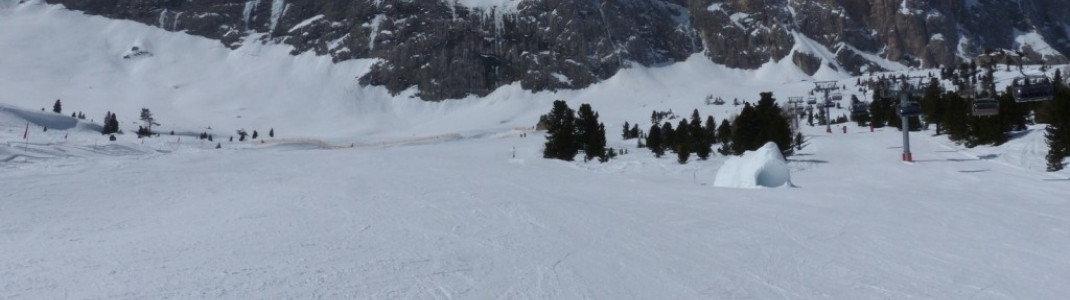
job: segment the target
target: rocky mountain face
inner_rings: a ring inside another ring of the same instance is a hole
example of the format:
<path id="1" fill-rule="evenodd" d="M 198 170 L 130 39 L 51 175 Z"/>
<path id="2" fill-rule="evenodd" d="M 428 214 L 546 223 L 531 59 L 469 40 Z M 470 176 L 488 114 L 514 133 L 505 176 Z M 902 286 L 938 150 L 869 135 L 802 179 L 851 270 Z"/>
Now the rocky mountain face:
<path id="1" fill-rule="evenodd" d="M 898 65 L 924 67 L 954 64 L 988 49 L 1021 49 L 1032 62 L 1062 63 L 1070 51 L 1070 7 L 1058 0 L 576 0 L 488 0 L 480 7 L 465 6 L 464 0 L 44 0 L 87 13 L 140 22 L 175 31 L 217 39 L 232 48 L 249 39 L 293 45 L 295 54 L 311 51 L 338 61 L 361 58 L 380 59 L 370 72 L 358 79 L 360 84 L 384 86 L 394 94 L 414 87 L 418 97 L 427 100 L 439 100 L 486 94 L 503 85 L 517 83 L 529 90 L 582 88 L 616 74 L 622 67 L 672 64 L 700 52 L 716 63 L 735 68 L 755 68 L 772 60 L 789 59 L 810 75 L 823 67 L 856 74 Z"/>

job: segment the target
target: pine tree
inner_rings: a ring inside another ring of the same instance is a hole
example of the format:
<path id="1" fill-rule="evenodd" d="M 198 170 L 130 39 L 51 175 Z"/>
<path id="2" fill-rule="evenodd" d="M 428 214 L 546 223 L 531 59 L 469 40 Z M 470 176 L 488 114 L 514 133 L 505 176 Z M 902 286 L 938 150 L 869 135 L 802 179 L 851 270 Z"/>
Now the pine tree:
<path id="1" fill-rule="evenodd" d="M 148 108 L 142 108 L 140 115 L 140 120 L 145 124 L 144 126 L 146 135 L 152 135 L 152 126 L 159 125 L 154 119 L 151 112 Z"/>
<path id="2" fill-rule="evenodd" d="M 806 145 L 806 141 L 802 133 L 801 132 L 797 132 L 795 136 L 794 141 L 795 151 L 801 151 Z"/>
<path id="3" fill-rule="evenodd" d="M 662 140 L 661 144 L 664 149 L 671 149 L 669 150 L 675 149 L 675 131 L 670 122 L 666 121 L 661 128 L 661 134 Z"/>
<path id="4" fill-rule="evenodd" d="M 927 124 L 931 123 L 936 125 L 936 135 L 940 135 L 942 119 L 945 103 L 941 98 L 941 93 L 938 80 L 936 78 L 932 78 L 926 89 L 923 97 L 921 101 L 922 114 Z"/>
<path id="5" fill-rule="evenodd" d="M 248 134 L 244 129 L 240 129 L 235 132 L 239 135 L 239 142 L 244 141 L 245 139 Z"/>
<path id="6" fill-rule="evenodd" d="M 54 104 L 53 109 L 54 112 L 57 113 L 61 113 L 62 109 L 62 107 L 60 99 L 57 99 Z"/>
<path id="7" fill-rule="evenodd" d="M 708 143 L 712 144 L 717 142 L 717 124 L 714 119 L 713 115 L 708 115 L 704 125 L 704 129 L 709 140 Z"/>
<path id="8" fill-rule="evenodd" d="M 544 146 L 544 150 L 543 154 L 544 158 L 554 158 L 568 161 L 572 161 L 578 151 L 575 133 L 575 120 L 574 111 L 562 100 L 555 100 L 550 113 L 546 115 L 547 125 L 547 140 Z"/>
<path id="9" fill-rule="evenodd" d="M 686 119 L 681 119 L 677 125 L 673 138 L 674 143 L 673 146 L 673 150 L 678 152 L 682 151 L 691 152 L 691 146 L 693 143 L 691 134 L 692 130 L 689 123 Z"/>
<path id="10" fill-rule="evenodd" d="M 1047 170 L 1052 172 L 1062 170 L 1065 166 L 1062 161 L 1067 157 L 1070 157 L 1070 89 L 1063 85 L 1062 82 L 1057 82 L 1055 94 L 1048 105 L 1049 123 L 1045 131 L 1045 137 L 1049 150 L 1046 156 L 1047 164 Z"/>
<path id="11" fill-rule="evenodd" d="M 657 124 L 653 124 L 650 128 L 646 138 L 646 147 L 650 149 L 654 153 L 656 157 L 660 158 L 664 153 L 664 147 L 662 141 L 663 141 L 661 129 Z"/>
<path id="12" fill-rule="evenodd" d="M 119 130 L 119 124 L 117 118 L 115 114 L 108 111 L 104 119 L 104 123 L 102 129 L 102 134 L 108 134 L 117 133 Z"/>
<path id="13" fill-rule="evenodd" d="M 273 128 L 270 128 L 269 131 L 269 137 L 273 138 L 274 137 L 274 133 Z"/>
<path id="14" fill-rule="evenodd" d="M 690 156 L 691 152 L 686 149 L 681 149 L 676 152 L 677 156 L 677 162 L 681 164 L 686 164 Z M 686 146 L 685 146 L 681 146 L 679 147 L 686 148 Z"/>
<path id="15" fill-rule="evenodd" d="M 600 157 L 604 155 L 604 142 L 602 142 L 602 147 L 600 152 L 596 146 L 591 144 L 596 142 L 600 124 L 598 121 L 598 114 L 594 111 L 590 105 L 585 103 L 581 105 L 577 111 L 574 128 L 576 137 L 575 141 L 577 149 L 583 149 L 585 152 L 585 161 L 588 161 L 595 157 Z M 604 139 L 604 129 L 601 137 Z M 589 150 L 595 151 L 591 153 L 587 153 Z"/>
<path id="16" fill-rule="evenodd" d="M 751 150 L 752 145 L 755 144 L 755 140 L 760 134 L 761 127 L 759 118 L 753 106 L 746 102 L 740 114 L 733 120 L 732 129 L 731 147 L 733 155 L 741 155 L 744 151 Z"/>
<path id="17" fill-rule="evenodd" d="M 629 134 L 630 138 L 639 138 L 640 136 L 640 132 L 638 126 L 638 124 L 633 124 Z"/>
<path id="18" fill-rule="evenodd" d="M 589 161 L 590 160 L 597 157 L 601 163 L 607 161 L 605 129 L 603 124 L 599 123 L 597 128 L 593 133 L 589 134 L 589 140 L 584 144 L 585 159 Z"/>
<path id="19" fill-rule="evenodd" d="M 102 135 L 106 135 L 112 133 L 110 132 L 109 131 L 109 122 L 111 117 L 111 113 L 112 112 L 108 111 L 103 121 L 103 123 L 101 131 Z"/>
<path id="20" fill-rule="evenodd" d="M 629 123 L 630 122 L 625 121 L 624 125 L 623 123 L 622 135 L 622 139 L 627 140 L 630 138 L 630 133 L 631 127 Z"/>
<path id="21" fill-rule="evenodd" d="M 718 149 L 718 153 L 722 155 L 728 155 L 732 153 L 731 140 L 732 142 L 732 129 L 729 120 L 723 119 L 717 130 L 717 135 L 720 139 L 722 146 Z"/>
<path id="22" fill-rule="evenodd" d="M 258 133 L 255 129 L 252 134 L 251 138 L 255 140 L 256 139 L 258 138 Z"/>
<path id="23" fill-rule="evenodd" d="M 887 117 L 888 106 L 891 101 L 877 97 L 875 92 L 875 95 L 871 103 L 869 108 L 870 118 L 870 125 L 875 128 L 881 128 L 885 126 L 887 121 Z"/>

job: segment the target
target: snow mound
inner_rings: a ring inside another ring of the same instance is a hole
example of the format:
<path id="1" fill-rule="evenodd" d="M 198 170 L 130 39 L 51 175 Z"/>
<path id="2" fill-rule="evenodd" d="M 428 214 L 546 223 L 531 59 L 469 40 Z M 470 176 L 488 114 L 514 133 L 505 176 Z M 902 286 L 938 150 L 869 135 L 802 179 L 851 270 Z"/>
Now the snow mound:
<path id="1" fill-rule="evenodd" d="M 718 171 L 713 185 L 717 187 L 742 188 L 777 187 L 792 186 L 790 179 L 790 172 L 786 162 L 775 143 L 769 142 L 757 150 L 747 151 L 740 157 L 730 157 Z"/>
<path id="2" fill-rule="evenodd" d="M 46 127 L 50 129 L 68 130 L 76 127 L 79 123 L 77 119 L 72 117 L 50 111 L 46 112 L 44 111 L 38 112 L 16 108 L 11 106 L 0 104 L 0 125 L 6 125 L 5 127 L 17 128 L 22 127 L 23 122 L 27 122 L 31 123 L 36 127 Z"/>

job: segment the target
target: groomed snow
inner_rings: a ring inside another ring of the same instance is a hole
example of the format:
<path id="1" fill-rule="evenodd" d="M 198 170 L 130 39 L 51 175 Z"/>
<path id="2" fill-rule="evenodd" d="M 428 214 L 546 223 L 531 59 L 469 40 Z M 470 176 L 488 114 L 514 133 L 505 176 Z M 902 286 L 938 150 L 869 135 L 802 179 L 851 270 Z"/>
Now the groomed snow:
<path id="1" fill-rule="evenodd" d="M 716 187 L 735 188 L 764 188 L 791 187 L 790 169 L 775 143 L 769 142 L 762 147 L 752 151 L 745 151 L 741 157 L 730 157 L 719 169 L 712 185 Z"/>
<path id="2" fill-rule="evenodd" d="M 288 56 L 289 48 L 251 43 L 231 52 L 215 42 L 133 23 L 87 16 L 37 2 L 0 1 L 0 137 L 0 298 L 37 299 L 279 298 L 556 299 L 913 299 L 1060 299 L 1070 293 L 1070 195 L 1066 172 L 1043 173 L 1043 128 L 1031 127 L 1000 147 L 961 148 L 930 131 L 911 134 L 915 163 L 900 163 L 900 132 L 848 126 L 848 133 L 802 126 L 810 145 L 786 160 L 794 189 L 741 189 L 713 187 L 714 177 L 730 157 L 718 156 L 680 166 L 672 155 L 659 159 L 616 134 L 625 120 L 646 128 L 652 110 L 688 115 L 694 107 L 719 121 L 739 111 L 730 100 L 754 100 L 760 91 L 773 91 L 779 99 L 806 93 L 814 80 L 780 60 L 751 71 L 724 68 L 698 56 L 668 67 L 630 69 L 585 90 L 531 94 L 512 84 L 485 97 L 430 103 L 353 84 L 373 61 L 332 64 L 327 57 Z M 606 125 L 609 146 L 630 152 L 604 164 L 542 159 L 542 133 L 529 130 L 555 99 L 565 99 L 573 107 L 590 102 Z M 105 111 L 117 112 L 123 129 L 131 132 L 140 107 L 152 107 L 165 135 L 143 140 L 122 133 L 114 143 L 97 133 Z M 236 128 L 259 129 L 261 138 L 251 142 L 226 141 Z M 155 56 L 128 61 L 119 57 L 136 44 Z M 728 106 L 702 105 L 709 94 L 726 98 Z M 66 116 L 80 110 L 98 122 L 76 121 Z M 204 130 L 215 135 L 214 143 L 191 138 Z M 63 99 L 64 114 L 49 112 L 55 98 Z M 999 72 L 1002 84 L 1015 72 Z M 850 86 L 856 78 L 834 78 Z M 276 138 L 266 137 L 267 128 L 275 128 Z M 29 122 L 29 140 L 21 139 Z"/>

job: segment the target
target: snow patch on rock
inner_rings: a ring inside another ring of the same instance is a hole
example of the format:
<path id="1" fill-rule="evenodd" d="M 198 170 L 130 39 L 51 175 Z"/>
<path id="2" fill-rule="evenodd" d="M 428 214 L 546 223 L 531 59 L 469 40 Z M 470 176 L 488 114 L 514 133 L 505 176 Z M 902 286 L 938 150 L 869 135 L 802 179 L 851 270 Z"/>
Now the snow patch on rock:
<path id="1" fill-rule="evenodd" d="M 772 188 L 776 187 L 793 186 L 790 179 L 790 172 L 786 162 L 776 144 L 770 141 L 757 150 L 744 152 L 743 156 L 729 158 L 718 171 L 713 185 L 717 187 L 740 188 L 758 188 L 767 187 Z"/>

